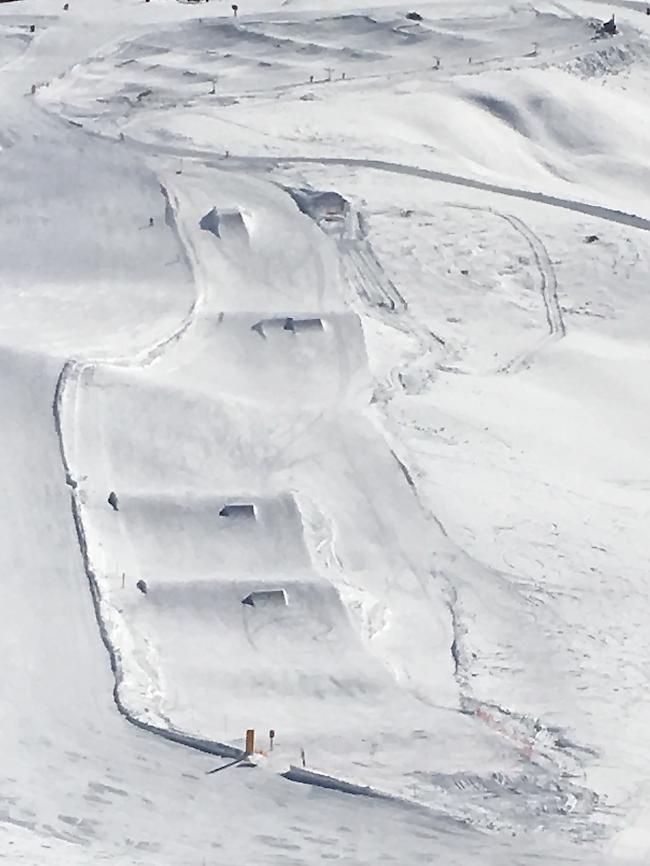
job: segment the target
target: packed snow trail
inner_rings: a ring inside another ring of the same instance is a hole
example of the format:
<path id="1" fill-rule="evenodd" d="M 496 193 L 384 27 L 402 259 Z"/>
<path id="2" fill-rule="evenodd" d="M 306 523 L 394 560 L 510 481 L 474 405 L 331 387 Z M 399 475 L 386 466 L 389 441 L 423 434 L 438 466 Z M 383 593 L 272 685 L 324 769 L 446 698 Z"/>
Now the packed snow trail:
<path id="1" fill-rule="evenodd" d="M 514 188 L 436 170 L 382 160 L 350 157 L 272 156 L 249 156 L 232 153 L 227 156 L 216 156 L 214 151 L 188 146 L 169 145 L 158 142 L 142 142 L 126 134 L 121 139 L 82 126 L 78 133 L 100 138 L 151 156 L 166 155 L 198 160 L 207 166 L 236 171 L 249 168 L 263 171 L 275 167 L 295 165 L 316 165 L 371 169 L 392 174 L 411 176 L 451 185 L 541 204 L 581 214 L 605 221 L 643 230 L 650 231 L 650 219 L 603 206 L 520 188 Z M 64 124 L 69 122 L 60 118 Z"/>

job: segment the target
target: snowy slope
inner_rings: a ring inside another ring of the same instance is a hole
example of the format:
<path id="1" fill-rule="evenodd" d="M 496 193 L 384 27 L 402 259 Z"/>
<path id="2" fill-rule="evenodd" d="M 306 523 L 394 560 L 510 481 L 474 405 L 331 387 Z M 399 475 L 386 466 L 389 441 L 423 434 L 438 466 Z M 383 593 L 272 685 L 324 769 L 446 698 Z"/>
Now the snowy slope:
<path id="1" fill-rule="evenodd" d="M 1 602 L 3 768 L 0 853 L 10 863 L 345 863 L 647 862 L 647 623 L 648 406 L 650 228 L 649 123 L 644 107 L 650 75 L 650 27 L 641 4 L 621 4 L 617 37 L 598 36 L 601 3 L 428 3 L 416 22 L 395 6 L 256 2 L 233 17 L 228 3 L 114 0 L 63 10 L 51 0 L 25 0 L 0 7 L 0 172 L 0 362 L 3 519 Z M 203 773 L 241 754 L 246 728 L 258 731 L 257 767 Z"/>

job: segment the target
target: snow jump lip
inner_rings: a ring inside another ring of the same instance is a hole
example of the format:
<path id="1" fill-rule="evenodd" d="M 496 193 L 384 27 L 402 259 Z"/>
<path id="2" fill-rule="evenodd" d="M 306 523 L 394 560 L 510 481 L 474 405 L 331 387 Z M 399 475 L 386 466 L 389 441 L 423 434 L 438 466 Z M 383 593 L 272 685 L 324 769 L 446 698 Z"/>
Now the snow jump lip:
<path id="1" fill-rule="evenodd" d="M 289 769 L 280 775 L 287 780 L 338 791 L 344 793 L 386 800 L 396 799 L 390 795 L 379 791 L 369 786 L 361 785 L 350 782 L 322 773 L 293 765 L 290 765 Z"/>

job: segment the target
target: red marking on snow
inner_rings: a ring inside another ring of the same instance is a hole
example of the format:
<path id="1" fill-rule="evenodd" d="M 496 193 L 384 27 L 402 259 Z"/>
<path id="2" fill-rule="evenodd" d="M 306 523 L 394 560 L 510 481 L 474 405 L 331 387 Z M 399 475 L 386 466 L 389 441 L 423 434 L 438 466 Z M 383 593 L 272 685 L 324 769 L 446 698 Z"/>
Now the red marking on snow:
<path id="1" fill-rule="evenodd" d="M 494 731 L 500 734 L 513 743 L 523 754 L 527 759 L 531 759 L 536 741 L 527 738 L 518 736 L 507 728 L 499 719 L 482 707 L 478 707 L 475 711 L 475 715 Z"/>

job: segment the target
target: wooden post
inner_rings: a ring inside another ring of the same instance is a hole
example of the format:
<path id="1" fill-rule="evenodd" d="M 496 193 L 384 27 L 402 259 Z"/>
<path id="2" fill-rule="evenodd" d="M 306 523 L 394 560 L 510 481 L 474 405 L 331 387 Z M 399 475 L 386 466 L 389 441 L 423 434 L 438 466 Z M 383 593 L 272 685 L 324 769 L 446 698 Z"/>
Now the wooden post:
<path id="1" fill-rule="evenodd" d="M 245 751 L 246 755 L 251 755 L 254 753 L 254 749 L 255 733 L 254 729 L 247 729 L 246 734 L 246 746 Z"/>

